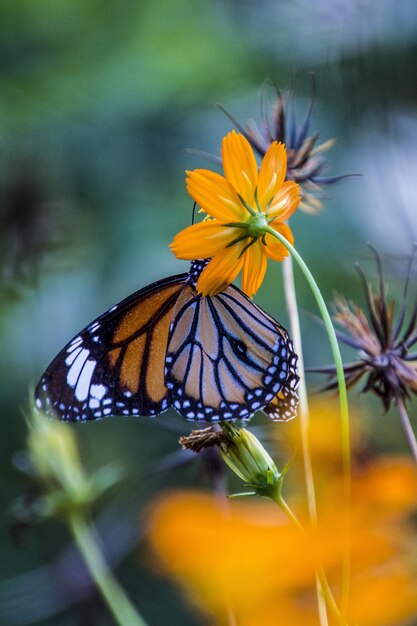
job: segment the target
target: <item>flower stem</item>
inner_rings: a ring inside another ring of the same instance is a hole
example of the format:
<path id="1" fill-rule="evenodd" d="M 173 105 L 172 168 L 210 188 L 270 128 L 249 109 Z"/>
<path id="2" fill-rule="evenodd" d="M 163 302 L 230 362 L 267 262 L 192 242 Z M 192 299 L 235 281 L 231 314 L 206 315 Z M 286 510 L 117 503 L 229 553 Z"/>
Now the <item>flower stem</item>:
<path id="1" fill-rule="evenodd" d="M 93 580 L 97 586 L 115 619 L 119 626 L 146 626 L 146 623 L 133 606 L 123 590 L 115 579 L 106 563 L 100 550 L 95 536 L 82 513 L 76 512 L 69 516 L 68 521 L 69 528 L 82 555 L 88 570 Z"/>
<path id="2" fill-rule="evenodd" d="M 346 622 L 342 616 L 335 600 L 322 565 L 320 563 L 317 568 L 317 576 L 319 580 L 322 596 L 325 602 L 330 609 L 340 625 L 341 626 L 347 626 Z M 300 522 L 282 496 L 279 496 L 275 501 L 280 507 L 291 521 L 301 532 L 306 532 Z"/>
<path id="3" fill-rule="evenodd" d="M 280 496 L 276 501 L 277 503 L 287 516 L 290 520 L 300 531 L 304 532 L 304 529 L 302 525 L 282 496 Z"/>
<path id="4" fill-rule="evenodd" d="M 292 258 L 290 255 L 283 264 L 284 289 L 290 323 L 291 333 L 298 359 L 298 372 L 300 376 L 300 381 L 298 390 L 299 400 L 299 412 L 302 450 L 306 483 L 307 499 L 309 512 L 311 521 L 315 524 L 317 520 L 315 491 L 313 474 L 309 442 L 309 410 L 307 390 L 306 385 L 302 342 L 298 309 L 294 280 Z"/>
<path id="5" fill-rule="evenodd" d="M 397 406 L 400 416 L 402 425 L 410 448 L 411 453 L 416 463 L 417 463 L 417 443 L 415 434 L 412 428 L 408 414 L 401 394 L 397 394 L 396 398 L 396 402 Z"/>
<path id="6" fill-rule="evenodd" d="M 290 324 L 291 336 L 294 342 L 296 352 L 298 356 L 298 372 L 300 377 L 300 381 L 298 390 L 299 398 L 299 409 L 301 444 L 303 460 L 308 508 L 311 526 L 317 528 L 317 519 L 316 500 L 314 480 L 309 441 L 309 431 L 310 421 L 308 397 L 306 384 L 302 342 L 299 316 L 295 286 L 293 268 L 292 257 L 290 256 L 283 262 L 283 270 L 284 290 Z M 320 622 L 321 626 L 328 626 L 326 604 L 323 595 L 323 590 L 317 573 L 316 580 L 316 586 L 318 610 Z"/>
<path id="7" fill-rule="evenodd" d="M 328 336 L 335 364 L 339 393 L 342 439 L 342 453 L 344 476 L 344 493 L 345 501 L 348 507 L 351 499 L 350 490 L 351 472 L 349 419 L 346 384 L 345 382 L 343 364 L 335 331 L 323 297 L 313 276 L 302 258 L 292 245 L 276 230 L 268 226 L 264 230 L 280 241 L 288 250 L 302 271 L 314 295 L 324 323 Z M 342 612 L 342 616 L 346 614 L 349 600 L 350 588 L 350 524 L 348 518 L 346 521 L 348 538 L 343 560 Z"/>

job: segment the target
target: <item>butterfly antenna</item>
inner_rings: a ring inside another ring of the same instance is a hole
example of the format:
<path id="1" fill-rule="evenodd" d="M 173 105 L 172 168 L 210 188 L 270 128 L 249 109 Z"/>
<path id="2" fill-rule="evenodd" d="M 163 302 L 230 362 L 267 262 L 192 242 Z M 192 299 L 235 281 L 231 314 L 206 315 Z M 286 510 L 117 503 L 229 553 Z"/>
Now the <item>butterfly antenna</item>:
<path id="1" fill-rule="evenodd" d="M 192 225 L 194 225 L 195 215 L 196 206 L 196 202 L 194 202 L 192 212 Z"/>

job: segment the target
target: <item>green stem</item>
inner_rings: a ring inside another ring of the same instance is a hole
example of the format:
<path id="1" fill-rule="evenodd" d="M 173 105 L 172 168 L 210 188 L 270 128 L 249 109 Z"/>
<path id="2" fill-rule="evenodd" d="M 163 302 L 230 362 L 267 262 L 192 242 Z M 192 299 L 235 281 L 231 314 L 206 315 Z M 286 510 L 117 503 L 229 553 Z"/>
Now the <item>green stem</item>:
<path id="1" fill-rule="evenodd" d="M 276 230 L 268 226 L 264 230 L 280 241 L 288 250 L 300 268 L 304 275 L 316 300 L 319 309 L 327 332 L 335 364 L 339 393 L 342 439 L 342 454 L 344 474 L 344 495 L 348 508 L 351 500 L 351 460 L 348 405 L 347 400 L 347 393 L 342 359 L 335 331 L 323 297 L 313 276 L 302 258 L 292 245 Z M 342 612 L 343 616 L 347 613 L 350 591 L 350 522 L 346 519 L 348 539 L 343 558 Z"/>
<path id="2" fill-rule="evenodd" d="M 315 529 L 317 525 L 317 518 L 316 499 L 313 470 L 312 466 L 309 439 L 310 415 L 306 383 L 301 332 L 295 286 L 292 259 L 291 255 L 283 262 L 283 271 L 284 289 L 288 314 L 290 322 L 291 335 L 298 358 L 298 370 L 300 381 L 298 390 L 299 400 L 299 411 L 301 444 L 305 478 L 307 501 L 311 526 Z M 328 626 L 326 604 L 323 595 L 323 591 L 317 572 L 316 579 L 316 589 L 319 618 L 321 626 Z"/>
<path id="3" fill-rule="evenodd" d="M 322 565 L 319 564 L 317 571 L 323 597 L 328 607 L 329 607 L 340 626 L 347 626 L 347 622 L 343 618 L 335 600 Z M 281 495 L 275 500 L 280 507 L 290 520 L 297 528 L 301 532 L 306 532 L 300 522 Z"/>
<path id="4" fill-rule="evenodd" d="M 319 579 L 324 599 L 340 626 L 349 626 L 345 619 L 342 615 L 338 607 L 326 577 L 323 567 L 319 566 L 317 575 Z"/>
<path id="5" fill-rule="evenodd" d="M 310 518 L 313 524 L 316 525 L 317 517 L 315 491 L 309 441 L 309 425 L 310 421 L 308 400 L 308 396 L 306 387 L 304 363 L 302 342 L 293 272 L 292 259 L 290 255 L 283 264 L 283 270 L 284 288 L 288 312 L 290 323 L 291 335 L 298 358 L 297 364 L 300 381 L 298 390 L 299 400 L 299 411 L 302 451 L 306 484 L 307 500 Z"/>
<path id="6" fill-rule="evenodd" d="M 296 526 L 298 530 L 304 532 L 304 531 L 303 527 L 282 496 L 279 496 L 279 498 L 275 500 L 276 502 L 284 512 L 291 522 Z"/>
<path id="7" fill-rule="evenodd" d="M 147 626 L 146 623 L 133 606 L 123 590 L 113 576 L 104 559 L 98 546 L 96 538 L 90 527 L 87 523 L 82 513 L 78 512 L 69 515 L 68 524 L 72 534 L 86 564 L 88 570 L 93 580 L 100 591 L 103 597 L 119 626 Z"/>

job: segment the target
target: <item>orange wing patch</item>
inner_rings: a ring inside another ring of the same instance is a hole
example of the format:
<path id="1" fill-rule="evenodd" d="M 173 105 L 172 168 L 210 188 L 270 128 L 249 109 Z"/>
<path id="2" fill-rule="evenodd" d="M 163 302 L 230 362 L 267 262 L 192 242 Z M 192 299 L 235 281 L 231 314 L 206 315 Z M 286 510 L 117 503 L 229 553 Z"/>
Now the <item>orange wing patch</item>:
<path id="1" fill-rule="evenodd" d="M 116 348 L 108 352 L 107 357 L 112 367 L 115 367 L 121 353 L 121 348 Z"/>
<path id="2" fill-rule="evenodd" d="M 165 376 L 164 372 L 165 366 L 165 360 L 169 330 L 172 314 L 163 316 L 154 327 L 149 349 L 149 355 L 147 363 L 146 390 L 148 395 L 154 403 L 162 400 L 167 391 L 165 383 Z"/>
<path id="3" fill-rule="evenodd" d="M 113 344 L 125 341 L 134 334 L 140 333 L 152 319 L 155 314 L 174 294 L 178 292 L 179 288 L 178 284 L 174 284 L 173 286 L 165 288 L 149 296 L 127 312 L 120 322 L 113 337 Z"/>
<path id="4" fill-rule="evenodd" d="M 161 403 L 167 395 L 167 388 L 165 384 L 165 359 L 170 325 L 172 317 L 174 303 L 183 287 L 183 283 L 176 283 L 160 289 L 152 294 L 146 294 L 144 298 L 133 306 L 125 311 L 115 329 L 112 338 L 113 349 L 108 352 L 108 360 L 112 369 L 118 369 L 117 375 L 121 386 L 125 391 L 141 398 L 142 408 L 151 405 Z"/>
<path id="5" fill-rule="evenodd" d="M 147 335 L 143 334 L 129 344 L 127 348 L 121 365 L 120 374 L 120 380 L 121 384 L 133 393 L 137 393 L 139 386 L 140 377 L 144 355 L 144 348 Z"/>

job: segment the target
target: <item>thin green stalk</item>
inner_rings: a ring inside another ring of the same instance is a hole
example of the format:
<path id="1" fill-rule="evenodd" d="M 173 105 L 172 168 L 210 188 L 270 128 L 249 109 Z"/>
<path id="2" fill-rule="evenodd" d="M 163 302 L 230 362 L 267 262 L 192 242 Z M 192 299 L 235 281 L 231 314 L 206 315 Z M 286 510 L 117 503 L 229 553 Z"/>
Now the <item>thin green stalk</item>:
<path id="1" fill-rule="evenodd" d="M 344 375 L 343 364 L 335 331 L 328 311 L 324 300 L 319 288 L 312 274 L 302 258 L 292 245 L 278 232 L 268 226 L 264 230 L 277 239 L 287 248 L 303 273 L 312 291 L 315 298 L 327 332 L 332 352 L 336 370 L 339 392 L 340 411 L 342 436 L 342 454 L 344 474 L 344 493 L 345 501 L 349 507 L 351 496 L 351 462 L 349 420 L 346 385 Z M 342 610 L 342 615 L 346 614 L 349 600 L 350 590 L 350 535 L 349 520 L 346 520 L 348 541 L 346 547 L 343 560 Z"/>
<path id="2" fill-rule="evenodd" d="M 300 381 L 298 390 L 299 400 L 299 411 L 301 442 L 305 479 L 308 508 L 311 526 L 317 528 L 317 519 L 316 500 L 314 480 L 309 441 L 309 432 L 310 420 L 308 398 L 305 375 L 302 340 L 297 301 L 294 278 L 292 258 L 290 255 L 283 264 L 283 270 L 284 290 L 290 323 L 291 334 L 298 357 L 298 372 L 300 377 Z M 323 595 L 323 590 L 317 573 L 316 578 L 316 589 L 319 618 L 321 626 L 328 626 L 326 604 Z"/>
<path id="3" fill-rule="evenodd" d="M 343 618 L 335 600 L 327 579 L 326 575 L 322 566 L 319 564 L 317 571 L 317 575 L 319 579 L 323 598 L 337 620 L 340 626 L 347 626 L 347 622 Z M 304 528 L 296 516 L 281 495 L 275 500 L 280 507 L 290 520 L 297 528 L 301 532 L 305 532 Z"/>
<path id="4" fill-rule="evenodd" d="M 68 523 L 76 543 L 83 557 L 89 572 L 93 580 L 97 586 L 114 617 L 119 626 L 147 626 L 146 623 L 133 606 L 123 590 L 113 576 L 104 559 L 97 543 L 95 536 L 82 513 L 76 512 L 69 516 Z"/>
<path id="5" fill-rule="evenodd" d="M 298 372 L 300 377 L 300 381 L 298 389 L 299 401 L 299 411 L 302 451 L 306 483 L 307 499 L 310 518 L 314 526 L 317 521 L 316 502 L 314 482 L 309 441 L 309 423 L 310 421 L 308 399 L 306 385 L 303 352 L 300 325 L 293 272 L 292 259 L 290 255 L 283 264 L 283 269 L 284 289 L 290 323 L 291 335 L 298 358 Z"/>
<path id="6" fill-rule="evenodd" d="M 302 525 L 297 518 L 282 496 L 280 496 L 276 501 L 277 503 L 287 516 L 290 520 L 297 528 L 299 530 L 303 532 L 304 532 L 304 529 Z"/>

